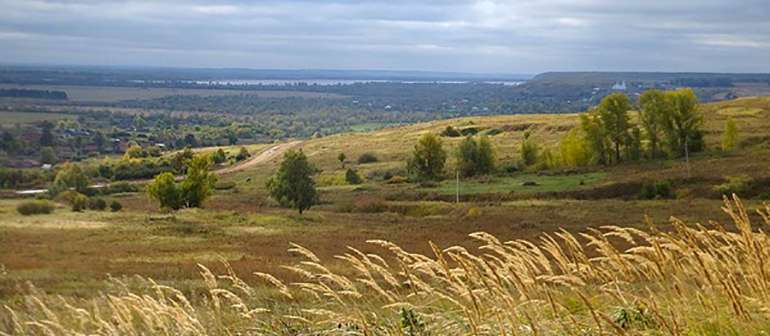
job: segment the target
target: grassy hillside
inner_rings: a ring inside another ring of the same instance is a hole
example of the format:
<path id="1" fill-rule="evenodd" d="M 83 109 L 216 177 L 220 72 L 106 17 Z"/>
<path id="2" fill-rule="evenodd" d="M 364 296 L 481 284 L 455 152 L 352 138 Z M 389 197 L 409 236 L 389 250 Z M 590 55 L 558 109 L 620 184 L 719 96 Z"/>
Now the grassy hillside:
<path id="1" fill-rule="evenodd" d="M 138 274 L 179 290 L 197 310 L 191 314 L 211 328 L 209 334 L 225 334 L 222 318 L 232 322 L 230 331 L 253 328 L 238 312 L 221 315 L 210 309 L 212 281 L 200 278 L 200 263 L 216 274 L 227 274 L 229 268 L 252 289 L 247 296 L 228 286 L 246 300 L 250 309 L 262 307 L 279 312 L 264 321 L 313 329 L 284 315 L 298 314 L 314 322 L 319 321 L 300 310 L 312 307 L 336 312 L 330 319 L 342 323 L 339 306 L 319 304 L 307 292 L 287 301 L 256 272 L 273 273 L 285 282 L 308 281 L 299 274 L 281 266 L 298 263 L 302 253 L 286 251 L 294 242 L 307 247 L 334 273 L 354 279 L 358 270 L 349 263 L 333 257 L 351 252 L 345 246 L 353 246 L 365 253 L 381 253 L 383 249 L 365 244 L 368 239 L 385 239 L 408 251 L 435 257 L 429 241 L 443 247 L 456 245 L 470 250 L 488 243 L 468 235 L 486 231 L 504 241 L 522 239 L 540 243 L 544 233 L 553 235 L 563 229 L 576 237 L 588 256 L 614 256 L 613 251 L 588 242 L 579 232 L 608 225 L 646 231 L 658 238 L 636 240 L 642 245 L 658 239 L 674 239 L 677 245 L 691 236 L 665 237 L 665 232 L 687 233 L 668 220 L 673 215 L 689 223 L 724 222 L 728 231 L 735 231 L 730 214 L 723 213 L 721 196 L 713 190 L 729 176 L 748 175 L 755 181 L 744 196 L 747 219 L 755 221 L 770 188 L 770 98 L 748 98 L 703 105 L 707 151 L 693 156 L 688 167 L 683 160 L 631 163 L 615 166 L 533 172 L 512 172 L 484 178 L 460 180 L 461 203 L 454 204 L 455 183 L 451 179 L 435 185 L 408 183 L 392 184 L 382 180 L 382 174 L 403 175 L 404 163 L 417 139 L 424 133 L 439 133 L 448 126 L 490 134 L 502 166 L 518 160 L 519 145 L 526 131 L 544 145 L 552 145 L 577 122 L 577 115 L 490 116 L 455 119 L 310 139 L 298 145 L 322 171 L 316 179 L 321 187 L 321 203 L 302 216 L 280 207 L 266 196 L 265 181 L 276 169 L 280 157 L 220 177 L 228 187 L 217 191 L 202 209 L 187 209 L 172 213 L 161 212 L 142 192 L 108 196 L 124 205 L 122 212 L 72 212 L 62 204 L 49 215 L 21 216 L 15 210 L 21 199 L 1 199 L 0 207 L 0 301 L 24 312 L 22 319 L 40 320 L 35 309 L 23 309 L 18 305 L 33 294 L 52 305 L 44 294 L 24 289 L 27 280 L 48 293 L 71 299 L 94 299 L 103 304 L 99 291 L 141 292 L 153 285 L 130 276 Z M 710 292 L 699 289 L 694 264 L 673 271 L 684 291 L 675 293 L 694 300 L 700 294 L 713 299 L 702 306 L 665 301 L 677 288 L 661 287 L 667 280 L 656 276 L 653 297 L 634 287 L 643 275 L 628 273 L 597 258 L 575 267 L 607 267 L 605 275 L 566 272 L 553 263 L 551 271 L 529 274 L 524 290 L 510 288 L 494 297 L 517 297 L 529 293 L 531 301 L 516 301 L 519 306 L 555 299 L 557 318 L 552 310 L 526 308 L 506 322 L 502 328 L 549 328 L 574 317 L 576 327 L 593 332 L 614 330 L 619 305 L 643 315 L 655 323 L 633 331 L 654 333 L 677 324 L 678 334 L 701 334 L 728 325 L 739 333 L 767 322 L 757 308 L 763 292 L 724 267 L 749 267 L 749 261 L 715 261 L 707 267 L 736 277 L 735 287 L 744 294 L 739 300 L 755 319 L 747 323 L 724 303 L 732 298 L 715 283 Z M 416 298 L 395 296 L 412 304 L 435 332 L 468 328 L 470 321 L 489 333 L 496 320 L 492 304 L 470 309 L 471 317 L 449 302 L 416 302 Z M 642 181 L 671 179 L 676 198 L 668 200 L 642 200 L 637 197 Z M 726 154 L 717 149 L 727 116 L 736 119 L 741 134 L 741 149 Z M 387 323 L 394 323 L 399 307 L 381 308 L 393 303 L 375 295 L 370 306 L 347 305 L 365 315 L 375 311 Z M 336 158 L 341 151 L 349 157 L 344 168 L 355 167 L 367 181 L 354 187 L 341 182 L 345 170 Z M 623 233 L 608 234 L 618 252 L 629 247 Z M 373 153 L 379 161 L 360 165 L 355 160 L 363 153 Z M 705 324 L 692 323 L 691 316 L 716 316 Z M 443 330 L 438 318 L 462 320 Z M 8 316 L 1 313 L 0 331 L 10 330 Z M 483 283 L 473 283 L 472 290 L 486 300 L 491 298 L 481 293 Z M 450 151 L 461 138 L 444 138 L 446 148 Z M 446 281 L 437 278 L 436 290 L 450 290 Z M 620 299 L 608 290 L 616 286 L 625 286 Z M 455 292 L 447 297 L 458 301 L 470 298 Z M 398 260 L 391 255 L 384 260 L 395 268 Z M 739 244 L 731 235 L 719 244 Z M 703 239 L 709 231 L 700 230 L 691 234 Z M 394 290 L 405 296 L 409 285 Z M 267 146 L 254 147 L 255 152 L 269 150 Z M 120 280 L 107 283 L 108 274 Z M 522 182 L 536 182 L 536 186 L 522 186 Z M 766 244 L 764 237 L 757 236 L 758 244 Z M 223 299 L 228 310 L 234 302 Z M 480 260 L 468 257 L 469 266 Z M 575 285 L 573 275 L 585 284 Z M 527 318 L 538 318 L 538 323 L 527 322 Z M 690 264 L 697 260 L 682 256 Z"/>

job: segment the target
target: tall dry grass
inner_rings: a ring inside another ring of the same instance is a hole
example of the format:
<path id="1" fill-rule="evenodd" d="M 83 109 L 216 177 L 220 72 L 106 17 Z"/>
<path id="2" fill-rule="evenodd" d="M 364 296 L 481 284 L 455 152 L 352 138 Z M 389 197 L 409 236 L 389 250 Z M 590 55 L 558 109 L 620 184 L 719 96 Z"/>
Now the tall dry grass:
<path id="1" fill-rule="evenodd" d="M 0 330 L 9 335 L 235 335 L 239 334 L 294 335 L 755 335 L 770 332 L 770 268 L 767 264 L 770 248 L 765 228 L 753 227 L 746 209 L 737 197 L 726 201 L 723 209 L 732 219 L 734 228 L 715 223 L 690 225 L 672 217 L 673 231 L 659 231 L 651 224 L 648 230 L 608 226 L 578 234 L 563 231 L 542 235 L 538 241 L 517 240 L 504 242 L 491 235 L 481 232 L 470 235 L 482 245 L 473 252 L 458 246 L 442 248 L 431 243 L 432 255 L 413 254 L 386 240 L 368 241 L 388 251 L 383 255 L 364 253 L 352 247 L 335 261 L 321 260 L 307 248 L 295 245 L 289 250 L 301 256 L 301 261 L 286 268 L 300 275 L 304 282 L 286 283 L 268 274 L 257 273 L 263 284 L 246 284 L 228 265 L 225 274 L 217 275 L 200 265 L 207 291 L 198 297 L 144 278 L 132 284 L 113 278 L 110 290 L 93 299 L 83 300 L 47 295 L 31 287 L 19 303 L 2 307 Z M 766 225 L 770 225 L 770 206 L 758 212 Z M 333 272 L 328 265 L 342 262 L 347 273 Z"/>

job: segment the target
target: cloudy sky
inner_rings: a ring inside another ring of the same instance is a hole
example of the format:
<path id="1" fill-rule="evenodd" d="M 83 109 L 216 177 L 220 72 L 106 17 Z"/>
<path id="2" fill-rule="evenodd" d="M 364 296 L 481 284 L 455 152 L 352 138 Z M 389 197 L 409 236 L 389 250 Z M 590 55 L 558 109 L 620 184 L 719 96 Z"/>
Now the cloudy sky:
<path id="1" fill-rule="evenodd" d="M 770 72 L 770 3 L 766 0 L 519 0 L 497 1 L 441 0 L 428 1 L 410 0 L 287 0 L 245 1 L 207 0 L 109 1 L 83 0 L 0 0 L 0 63 L 17 63 L 181 66 L 188 67 L 214 67 L 421 70 L 503 73 L 531 73 L 558 70 L 710 71 L 715 72 Z"/>

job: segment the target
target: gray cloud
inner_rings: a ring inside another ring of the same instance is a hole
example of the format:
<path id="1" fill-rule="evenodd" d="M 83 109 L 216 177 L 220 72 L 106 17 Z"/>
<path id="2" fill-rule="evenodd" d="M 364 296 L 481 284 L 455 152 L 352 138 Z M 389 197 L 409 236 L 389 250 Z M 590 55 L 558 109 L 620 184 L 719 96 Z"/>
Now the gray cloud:
<path id="1" fill-rule="evenodd" d="M 489 72 L 536 72 L 554 70 L 642 70 L 770 72 L 770 11 L 765 0 L 620 1 L 614 0 L 520 0 L 498 1 L 442 0 L 437 1 L 377 0 L 368 1 L 334 0 L 199 1 L 195 0 L 137 1 L 58 0 L 0 0 L 0 61 L 25 63 L 90 64 L 276 68 L 402 69 Z"/>

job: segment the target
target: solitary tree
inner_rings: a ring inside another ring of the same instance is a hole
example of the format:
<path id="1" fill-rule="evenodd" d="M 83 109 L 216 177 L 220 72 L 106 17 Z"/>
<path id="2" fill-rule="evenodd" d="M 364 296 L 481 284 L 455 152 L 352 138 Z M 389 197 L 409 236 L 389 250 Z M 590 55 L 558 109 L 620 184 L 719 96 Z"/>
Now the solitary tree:
<path id="1" fill-rule="evenodd" d="M 615 156 L 615 162 L 621 162 L 621 147 L 626 145 L 629 137 L 628 133 L 630 126 L 628 112 L 631 108 L 630 102 L 627 96 L 621 93 L 614 93 L 604 98 L 601 102 L 598 108 L 598 115 L 605 130 L 607 135 L 614 146 Z"/>
<path id="2" fill-rule="evenodd" d="M 727 151 L 733 150 L 736 146 L 738 141 L 738 130 L 736 124 L 731 117 L 727 119 L 725 124 L 725 128 L 722 139 L 722 150 Z"/>
<path id="3" fill-rule="evenodd" d="M 353 169 L 352 168 L 348 168 L 346 172 L 345 177 L 347 183 L 353 185 L 361 184 L 362 183 L 362 179 L 358 173 Z"/>
<path id="4" fill-rule="evenodd" d="M 337 158 L 340 163 L 341 163 L 341 166 L 344 170 L 345 165 L 346 155 L 343 153 L 339 153 L 338 157 Z"/>
<path id="5" fill-rule="evenodd" d="M 411 175 L 421 180 L 439 180 L 443 177 L 445 163 L 447 156 L 440 138 L 433 134 L 426 134 L 420 138 L 413 151 L 412 156 L 407 163 L 407 169 Z"/>
<path id="6" fill-rule="evenodd" d="M 267 187 L 271 196 L 283 206 L 292 207 L 298 210 L 299 214 L 308 209 L 318 201 L 318 194 L 312 177 L 318 170 L 310 163 L 305 155 L 302 151 L 289 150 L 284 155 L 283 160 L 278 170 L 267 182 Z"/>

